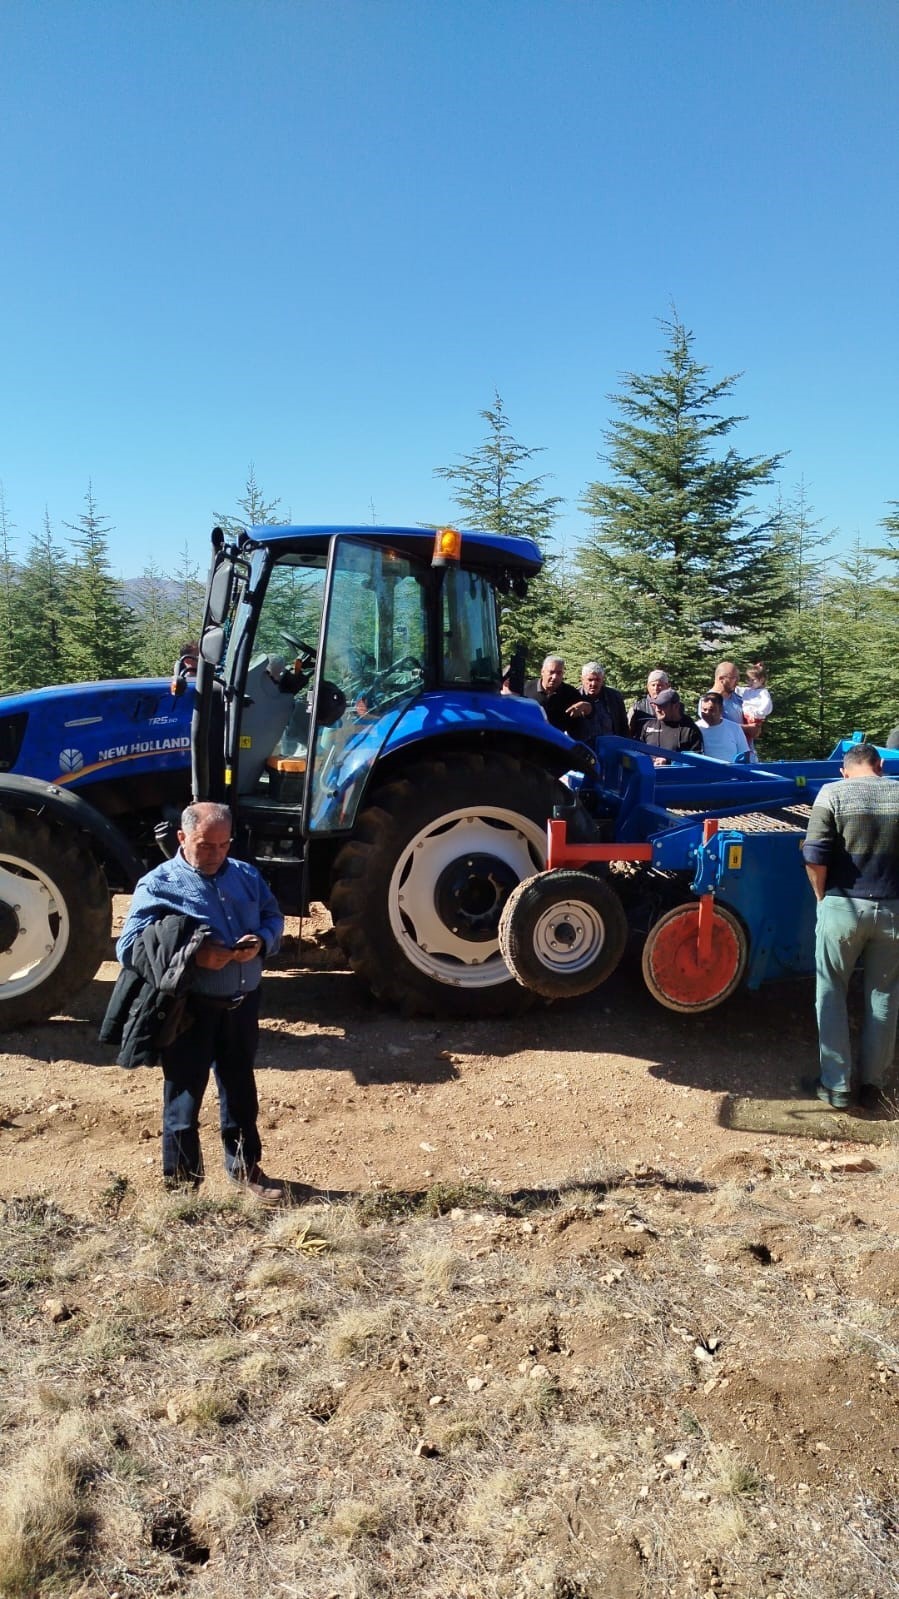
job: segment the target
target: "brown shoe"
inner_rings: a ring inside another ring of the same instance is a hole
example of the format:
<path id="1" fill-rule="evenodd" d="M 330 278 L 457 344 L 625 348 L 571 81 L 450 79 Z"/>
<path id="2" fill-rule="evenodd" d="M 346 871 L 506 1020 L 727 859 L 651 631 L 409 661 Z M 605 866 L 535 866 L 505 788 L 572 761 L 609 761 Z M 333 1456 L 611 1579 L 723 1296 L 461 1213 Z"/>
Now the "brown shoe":
<path id="1" fill-rule="evenodd" d="M 232 1175 L 231 1180 L 258 1202 L 267 1206 L 277 1206 L 285 1203 L 285 1192 L 282 1184 L 268 1177 L 257 1163 L 248 1169 L 245 1175 Z"/>

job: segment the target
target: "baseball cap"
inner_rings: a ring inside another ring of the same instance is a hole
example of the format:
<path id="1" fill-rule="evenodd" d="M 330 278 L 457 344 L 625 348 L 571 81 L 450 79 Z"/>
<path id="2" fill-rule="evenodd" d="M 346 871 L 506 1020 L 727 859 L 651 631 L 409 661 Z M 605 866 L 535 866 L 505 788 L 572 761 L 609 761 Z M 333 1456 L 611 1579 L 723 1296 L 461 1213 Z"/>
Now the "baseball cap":
<path id="1" fill-rule="evenodd" d="M 659 694 L 653 697 L 653 704 L 664 708 L 675 703 L 680 703 L 680 698 L 677 692 L 670 688 L 662 690 Z"/>

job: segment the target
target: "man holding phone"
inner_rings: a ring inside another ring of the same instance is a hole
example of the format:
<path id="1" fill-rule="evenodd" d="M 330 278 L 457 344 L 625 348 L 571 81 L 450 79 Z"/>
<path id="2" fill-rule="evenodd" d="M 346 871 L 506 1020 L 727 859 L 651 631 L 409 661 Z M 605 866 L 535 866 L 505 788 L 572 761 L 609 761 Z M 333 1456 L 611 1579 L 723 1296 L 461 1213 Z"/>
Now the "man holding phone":
<path id="1" fill-rule="evenodd" d="M 211 1070 L 219 1091 L 220 1124 L 226 1170 L 254 1199 L 271 1206 L 283 1202 L 283 1189 L 262 1172 L 254 1064 L 258 1040 L 259 989 L 264 958 L 278 951 L 284 922 L 275 898 L 255 866 L 228 858 L 233 832 L 229 807 L 205 801 L 188 806 L 182 814 L 178 853 L 140 879 L 115 953 L 125 969 L 131 966 L 134 946 L 148 926 L 168 917 L 183 918 L 192 933 L 206 931 L 193 952 L 186 1027 L 159 1051 L 164 1077 L 162 1170 L 166 1186 L 199 1185 L 204 1174 L 199 1135 L 199 1113 Z"/>

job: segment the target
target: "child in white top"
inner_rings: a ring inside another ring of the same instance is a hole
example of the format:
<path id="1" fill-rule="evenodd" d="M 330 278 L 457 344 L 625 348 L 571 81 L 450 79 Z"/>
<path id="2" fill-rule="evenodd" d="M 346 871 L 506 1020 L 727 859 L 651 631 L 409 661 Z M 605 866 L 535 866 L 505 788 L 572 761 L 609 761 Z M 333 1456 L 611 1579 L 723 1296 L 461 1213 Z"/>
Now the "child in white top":
<path id="1" fill-rule="evenodd" d="M 746 669 L 746 686 L 739 690 L 742 700 L 742 720 L 743 730 L 750 746 L 753 760 L 757 759 L 754 746 L 767 718 L 773 712 L 773 701 L 766 685 L 767 681 L 765 668 L 763 662 L 757 662 Z"/>

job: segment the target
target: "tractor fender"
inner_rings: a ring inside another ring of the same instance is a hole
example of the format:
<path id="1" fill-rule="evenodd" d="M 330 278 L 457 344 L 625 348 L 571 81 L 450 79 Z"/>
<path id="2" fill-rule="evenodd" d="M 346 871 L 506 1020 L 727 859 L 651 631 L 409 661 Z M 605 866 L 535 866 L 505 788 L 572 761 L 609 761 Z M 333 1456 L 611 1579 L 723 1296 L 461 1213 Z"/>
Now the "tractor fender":
<path id="1" fill-rule="evenodd" d="M 93 806 L 78 795 L 41 780 L 0 773 L 0 807 L 10 811 L 27 811 L 47 817 L 56 825 L 85 834 L 90 838 L 94 852 L 102 863 L 114 862 L 125 881 L 132 889 L 146 869 L 119 828 Z"/>
<path id="2" fill-rule="evenodd" d="M 382 758 L 391 756 L 410 746 L 438 740 L 464 742 L 468 737 L 474 744 L 486 734 L 490 741 L 506 739 L 528 745 L 532 759 L 554 771 L 576 770 L 587 771 L 595 768 L 595 757 L 589 748 L 551 725 L 536 701 L 523 697 L 455 690 L 424 693 L 406 707 L 393 726 L 383 745 Z"/>

